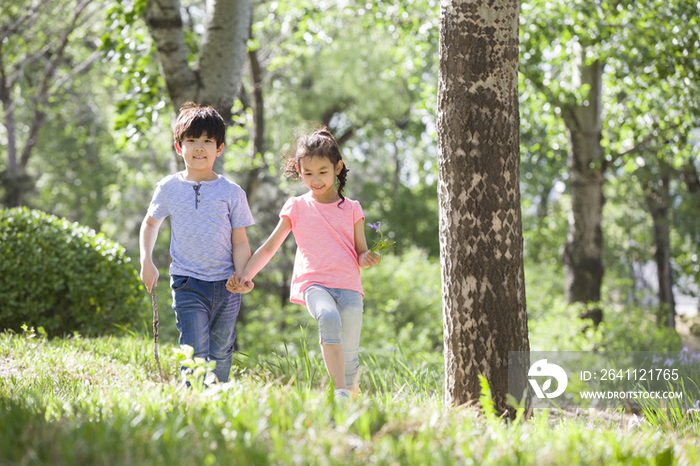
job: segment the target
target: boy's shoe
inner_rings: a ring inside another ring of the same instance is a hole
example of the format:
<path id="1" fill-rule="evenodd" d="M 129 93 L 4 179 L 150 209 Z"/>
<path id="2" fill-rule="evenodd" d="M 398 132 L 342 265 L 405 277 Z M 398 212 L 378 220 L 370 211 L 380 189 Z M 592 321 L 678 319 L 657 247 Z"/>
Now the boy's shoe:
<path id="1" fill-rule="evenodd" d="M 349 401 L 351 397 L 351 392 L 347 389 L 336 389 L 334 392 L 334 398 L 337 399 L 344 401 Z"/>

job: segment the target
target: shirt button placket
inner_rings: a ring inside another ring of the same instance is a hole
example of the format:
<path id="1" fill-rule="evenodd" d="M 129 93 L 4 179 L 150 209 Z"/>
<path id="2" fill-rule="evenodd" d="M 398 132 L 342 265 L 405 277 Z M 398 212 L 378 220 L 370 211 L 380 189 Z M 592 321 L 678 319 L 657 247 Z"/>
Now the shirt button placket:
<path id="1" fill-rule="evenodd" d="M 198 205 L 200 202 L 200 198 L 201 194 L 200 191 L 201 185 L 196 185 L 198 186 L 193 186 L 193 188 L 196 193 L 195 200 L 196 198 L 195 207 L 197 209 L 198 209 Z"/>

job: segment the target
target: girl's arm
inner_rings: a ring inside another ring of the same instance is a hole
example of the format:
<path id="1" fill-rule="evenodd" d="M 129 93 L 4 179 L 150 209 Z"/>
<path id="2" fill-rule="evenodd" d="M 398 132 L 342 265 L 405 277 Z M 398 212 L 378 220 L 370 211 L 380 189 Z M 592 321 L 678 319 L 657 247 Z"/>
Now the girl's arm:
<path id="1" fill-rule="evenodd" d="M 287 217 L 281 217 L 275 229 L 265 242 L 251 257 L 242 273 L 238 274 L 238 282 L 244 284 L 249 281 L 267 264 L 277 251 L 292 229 L 291 220 Z"/>
<path id="2" fill-rule="evenodd" d="M 360 267 L 365 268 L 377 265 L 380 261 L 380 256 L 376 252 L 374 253 L 368 250 L 364 229 L 364 220 L 360 219 L 355 223 L 354 228 L 355 249 L 358 255 L 358 263 Z"/>

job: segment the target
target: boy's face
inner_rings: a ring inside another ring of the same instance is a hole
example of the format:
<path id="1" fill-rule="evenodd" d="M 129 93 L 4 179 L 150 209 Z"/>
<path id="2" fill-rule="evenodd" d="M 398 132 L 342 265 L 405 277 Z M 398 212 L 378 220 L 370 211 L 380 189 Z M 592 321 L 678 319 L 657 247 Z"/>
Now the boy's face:
<path id="1" fill-rule="evenodd" d="M 205 132 L 199 137 L 187 136 L 183 137 L 181 143 L 175 142 L 176 151 L 183 157 L 186 166 L 188 170 L 205 171 L 211 171 L 215 161 L 222 153 L 224 148 L 224 143 L 217 147 L 215 139 L 210 138 Z"/>

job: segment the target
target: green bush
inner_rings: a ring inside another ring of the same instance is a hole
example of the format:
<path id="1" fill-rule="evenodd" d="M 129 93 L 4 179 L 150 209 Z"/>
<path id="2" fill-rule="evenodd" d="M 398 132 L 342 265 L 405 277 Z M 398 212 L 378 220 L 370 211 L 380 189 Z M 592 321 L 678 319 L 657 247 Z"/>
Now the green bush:
<path id="1" fill-rule="evenodd" d="M 397 346 L 408 352 L 431 351 L 442 351 L 443 337 L 441 280 L 440 264 L 438 258 L 428 258 L 426 251 L 416 248 L 409 248 L 402 255 L 384 254 L 380 265 L 362 271 L 362 280 L 365 293 L 362 337 L 361 342 L 362 346 L 378 350 L 383 347 L 390 350 Z"/>
<path id="2" fill-rule="evenodd" d="M 130 264 L 124 248 L 90 229 L 39 211 L 19 208 L 0 211 L 0 329 L 19 331 L 22 325 L 41 326 L 52 336 L 75 332 L 87 335 L 115 332 L 117 325 L 126 326 L 138 323 L 147 315 L 149 303 L 136 271 Z"/>

